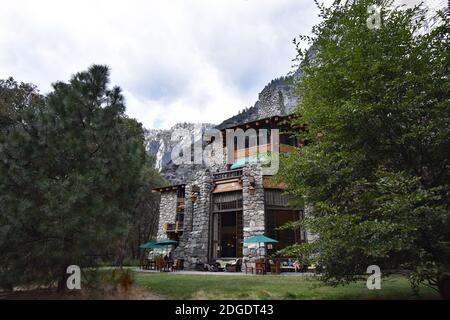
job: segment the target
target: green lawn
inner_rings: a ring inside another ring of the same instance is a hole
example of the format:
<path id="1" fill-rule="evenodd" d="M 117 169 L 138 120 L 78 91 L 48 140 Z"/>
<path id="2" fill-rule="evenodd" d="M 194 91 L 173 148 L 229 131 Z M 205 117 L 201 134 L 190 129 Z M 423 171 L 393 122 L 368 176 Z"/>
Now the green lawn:
<path id="1" fill-rule="evenodd" d="M 207 274 L 203 275 L 191 275 L 147 273 L 136 273 L 136 281 L 137 285 L 153 293 L 165 296 L 172 299 L 438 299 L 439 295 L 427 287 L 421 288 L 419 298 L 413 295 L 408 282 L 404 277 L 396 276 L 382 279 L 382 290 L 367 290 L 365 280 L 346 286 L 332 287 L 326 286 L 316 278 L 306 277 L 264 276 L 224 276 Z"/>

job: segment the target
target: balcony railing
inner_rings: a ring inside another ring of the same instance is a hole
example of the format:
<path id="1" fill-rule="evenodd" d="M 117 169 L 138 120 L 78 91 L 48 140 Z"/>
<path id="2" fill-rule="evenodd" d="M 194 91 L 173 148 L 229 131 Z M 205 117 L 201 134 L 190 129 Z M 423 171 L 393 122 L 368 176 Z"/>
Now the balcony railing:
<path id="1" fill-rule="evenodd" d="M 184 225 L 183 221 L 177 221 L 176 224 L 176 232 L 182 232 L 184 229 Z"/>
<path id="2" fill-rule="evenodd" d="M 163 228 L 165 233 L 175 233 L 182 232 L 184 229 L 184 225 L 183 221 L 178 221 L 175 223 L 166 223 Z"/>
<path id="3" fill-rule="evenodd" d="M 221 172 L 213 174 L 213 180 L 216 181 L 224 180 L 229 179 L 237 178 L 241 178 L 243 174 L 243 170 L 231 170 L 233 171 L 229 171 Z"/>
<path id="4" fill-rule="evenodd" d="M 164 224 L 164 232 L 176 232 L 176 224 L 174 223 L 168 223 Z"/>

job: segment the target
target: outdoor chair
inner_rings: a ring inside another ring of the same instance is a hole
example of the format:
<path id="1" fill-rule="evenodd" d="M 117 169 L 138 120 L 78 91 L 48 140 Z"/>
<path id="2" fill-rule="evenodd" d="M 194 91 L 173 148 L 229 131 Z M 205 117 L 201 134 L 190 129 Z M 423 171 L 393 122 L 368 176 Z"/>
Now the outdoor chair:
<path id="1" fill-rule="evenodd" d="M 265 264 L 264 260 L 259 260 L 255 262 L 255 274 L 265 274 L 266 272 Z"/>
<path id="2" fill-rule="evenodd" d="M 253 263 L 248 260 L 244 259 L 244 263 L 243 263 L 245 275 L 246 274 L 248 273 L 253 274 L 254 268 L 254 263 Z"/>
<path id="3" fill-rule="evenodd" d="M 172 271 L 173 269 L 174 262 L 170 260 L 165 260 L 164 267 L 164 271 L 167 272 Z"/>
<path id="4" fill-rule="evenodd" d="M 184 259 L 177 259 L 172 267 L 172 271 L 179 271 L 184 269 Z"/>
<path id="5" fill-rule="evenodd" d="M 156 259 L 155 262 L 155 269 L 156 271 L 160 271 L 162 267 L 162 263 L 160 259 Z"/>
<path id="6" fill-rule="evenodd" d="M 279 260 L 274 260 L 276 261 L 270 261 L 270 266 L 271 274 L 280 274 L 281 272 L 281 264 Z"/>
<path id="7" fill-rule="evenodd" d="M 156 267 L 156 270 L 161 272 L 165 271 L 166 267 L 166 261 L 164 259 L 160 258 L 161 259 L 157 259 L 155 263 Z"/>
<path id="8" fill-rule="evenodd" d="M 148 268 L 148 260 L 146 259 L 141 259 L 140 265 L 140 269 L 145 270 L 149 269 Z"/>

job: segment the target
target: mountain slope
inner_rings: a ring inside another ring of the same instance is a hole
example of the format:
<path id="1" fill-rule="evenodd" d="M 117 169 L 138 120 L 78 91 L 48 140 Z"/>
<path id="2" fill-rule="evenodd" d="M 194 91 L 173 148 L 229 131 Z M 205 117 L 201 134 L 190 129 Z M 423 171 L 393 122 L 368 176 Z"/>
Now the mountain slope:
<path id="1" fill-rule="evenodd" d="M 295 74 L 288 76 L 275 79 L 270 82 L 259 94 L 258 100 L 254 106 L 230 118 L 223 121 L 220 125 L 206 124 L 180 123 L 167 130 L 145 130 L 147 151 L 155 157 L 155 166 L 166 180 L 173 184 L 178 184 L 187 182 L 193 175 L 197 171 L 204 168 L 203 165 L 177 165 L 172 162 L 171 157 L 174 147 L 179 143 L 181 139 L 171 139 L 173 134 L 176 130 L 186 130 L 186 133 L 191 136 L 191 141 L 195 141 L 194 137 L 210 128 L 216 128 L 221 129 L 260 119 L 278 115 L 286 115 L 292 112 L 298 103 L 298 99 L 294 92 L 295 90 L 294 82 L 302 75 L 298 70 Z"/>
<path id="2" fill-rule="evenodd" d="M 299 71 L 292 75 L 275 79 L 270 82 L 259 94 L 258 100 L 254 106 L 222 122 L 217 128 L 222 129 L 238 125 L 244 123 L 277 115 L 286 115 L 292 112 L 298 103 L 298 98 L 295 94 L 295 89 L 294 82 L 301 76 L 301 72 Z"/>

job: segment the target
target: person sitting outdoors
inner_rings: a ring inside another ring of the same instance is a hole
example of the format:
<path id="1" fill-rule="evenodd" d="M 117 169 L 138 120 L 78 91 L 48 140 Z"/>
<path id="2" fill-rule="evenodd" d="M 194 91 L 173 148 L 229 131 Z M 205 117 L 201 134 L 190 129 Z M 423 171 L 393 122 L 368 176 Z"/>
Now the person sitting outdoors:
<path id="1" fill-rule="evenodd" d="M 287 265 L 290 267 L 294 266 L 294 264 L 293 260 L 289 258 L 287 262 Z"/>
<path id="2" fill-rule="evenodd" d="M 300 273 L 306 272 L 308 267 L 306 266 L 308 265 L 303 264 L 298 260 L 296 260 L 294 264 L 295 270 L 295 272 L 302 272 Z"/>
<path id="3" fill-rule="evenodd" d="M 206 269 L 207 267 L 208 271 L 213 272 L 217 272 L 219 271 L 220 263 L 216 262 L 214 262 L 210 264 L 206 264 Z"/>

